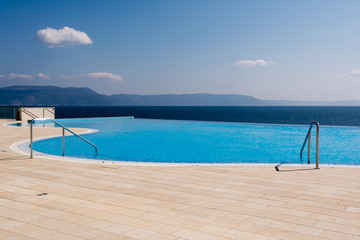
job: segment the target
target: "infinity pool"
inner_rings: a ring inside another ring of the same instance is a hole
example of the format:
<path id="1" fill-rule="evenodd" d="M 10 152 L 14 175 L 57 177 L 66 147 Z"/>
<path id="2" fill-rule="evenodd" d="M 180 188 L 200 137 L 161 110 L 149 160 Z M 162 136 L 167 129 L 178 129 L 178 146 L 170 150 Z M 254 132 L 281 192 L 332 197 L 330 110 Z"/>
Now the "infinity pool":
<path id="1" fill-rule="evenodd" d="M 83 135 L 83 137 L 98 146 L 98 154 L 96 154 L 93 147 L 74 136 L 65 137 L 66 147 L 66 156 L 102 160 L 141 162 L 186 163 L 307 163 L 307 148 L 304 149 L 304 159 L 300 159 L 299 153 L 309 126 L 293 125 L 254 124 L 195 121 L 159 120 L 124 118 L 108 118 L 104 119 L 61 120 L 61 123 L 68 127 L 99 129 L 99 132 Z M 328 127 L 320 126 L 320 164 L 337 164 L 360 165 L 360 161 L 358 145 L 360 141 L 360 127 Z M 51 138 L 34 142 L 34 150 L 49 154 L 62 156 L 62 137 Z M 312 134 L 312 164 L 315 160 L 315 129 Z"/>

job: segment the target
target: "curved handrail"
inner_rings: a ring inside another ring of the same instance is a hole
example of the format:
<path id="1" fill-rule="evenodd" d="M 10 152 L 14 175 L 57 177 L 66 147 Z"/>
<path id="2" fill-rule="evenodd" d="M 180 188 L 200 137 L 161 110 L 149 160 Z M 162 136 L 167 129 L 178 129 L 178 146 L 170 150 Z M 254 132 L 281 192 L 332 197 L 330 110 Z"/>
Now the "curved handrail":
<path id="1" fill-rule="evenodd" d="M 77 137 L 89 144 L 93 146 L 95 149 L 96 153 L 98 153 L 98 149 L 97 146 L 92 143 L 79 135 L 70 130 L 66 127 L 58 122 L 52 119 L 48 119 L 46 120 L 51 120 L 55 124 L 60 126 L 61 127 L 62 127 L 63 148 L 63 156 L 65 156 L 65 130 L 66 130 Z M 34 119 L 30 120 L 30 158 L 33 158 L 33 125 Z"/>
<path id="2" fill-rule="evenodd" d="M 56 121 L 52 119 L 48 119 L 50 120 L 61 127 L 69 132 L 74 135 L 86 142 L 91 145 L 95 148 L 96 154 L 98 151 L 98 150 L 97 146 L 84 138 L 77 134 L 72 131 L 63 125 Z"/>
<path id="3" fill-rule="evenodd" d="M 312 121 L 308 130 L 300 152 L 300 157 L 302 157 L 302 154 L 307 141 L 308 141 L 308 164 L 310 164 L 310 141 L 311 131 L 314 124 L 316 125 L 317 134 L 316 141 L 316 169 L 319 169 L 319 164 L 318 160 L 319 154 L 319 122 L 315 121 Z"/>

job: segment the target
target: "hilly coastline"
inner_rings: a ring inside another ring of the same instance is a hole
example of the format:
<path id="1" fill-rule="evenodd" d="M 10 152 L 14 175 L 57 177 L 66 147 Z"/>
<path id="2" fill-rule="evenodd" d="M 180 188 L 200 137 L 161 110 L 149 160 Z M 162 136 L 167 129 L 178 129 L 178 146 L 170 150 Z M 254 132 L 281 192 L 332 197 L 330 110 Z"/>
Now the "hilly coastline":
<path id="1" fill-rule="evenodd" d="M 360 101 L 340 101 L 332 102 L 310 101 L 265 100 L 255 98 L 251 96 L 232 94 L 208 94 L 204 93 L 196 94 L 175 94 L 153 95 L 120 94 L 108 95 L 100 94 L 88 88 L 76 88 L 72 87 L 64 88 L 53 86 L 12 86 L 8 87 L 0 88 L 0 106 L 360 106 Z"/>

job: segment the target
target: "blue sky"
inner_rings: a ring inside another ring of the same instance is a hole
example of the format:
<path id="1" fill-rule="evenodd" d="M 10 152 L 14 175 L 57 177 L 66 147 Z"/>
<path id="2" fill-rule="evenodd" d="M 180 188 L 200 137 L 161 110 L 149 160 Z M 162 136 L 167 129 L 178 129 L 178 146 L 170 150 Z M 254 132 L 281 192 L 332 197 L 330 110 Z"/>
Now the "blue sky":
<path id="1" fill-rule="evenodd" d="M 307 1 L 253 0 L 249 1 L 217 0 L 191 0 L 65 1 L 8 1 L 0 0 L 0 87 L 15 85 L 54 85 L 64 87 L 88 87 L 98 92 L 107 94 L 124 93 L 143 94 L 194 93 L 243 94 L 265 99 L 314 100 L 360 100 L 360 1 Z"/>

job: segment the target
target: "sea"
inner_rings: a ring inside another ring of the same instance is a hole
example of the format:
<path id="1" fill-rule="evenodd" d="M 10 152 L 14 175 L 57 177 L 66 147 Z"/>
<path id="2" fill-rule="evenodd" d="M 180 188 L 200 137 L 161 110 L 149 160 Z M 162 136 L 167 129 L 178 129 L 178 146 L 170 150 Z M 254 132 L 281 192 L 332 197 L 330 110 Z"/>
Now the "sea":
<path id="1" fill-rule="evenodd" d="M 154 119 L 192 120 L 205 121 L 234 122 L 257 123 L 280 124 L 294 124 L 307 125 L 316 120 L 320 125 L 337 126 L 360 126 L 360 107 L 325 107 L 319 106 L 273 107 L 253 106 L 249 107 L 237 106 L 145 106 L 105 106 L 81 107 L 78 106 L 74 107 L 56 107 L 56 118 L 78 118 L 101 117 L 135 116 L 135 118 Z"/>

